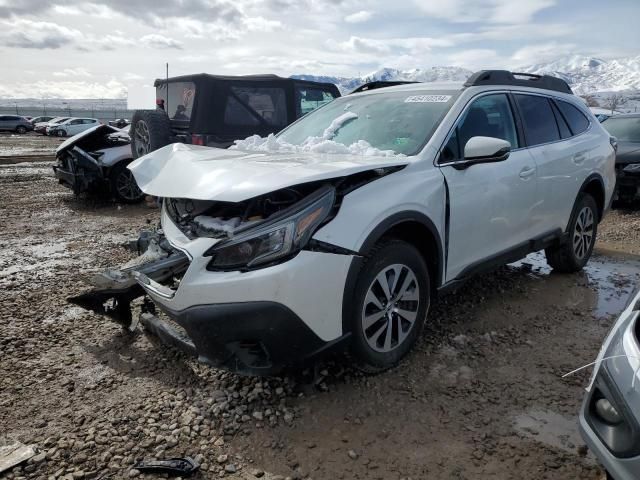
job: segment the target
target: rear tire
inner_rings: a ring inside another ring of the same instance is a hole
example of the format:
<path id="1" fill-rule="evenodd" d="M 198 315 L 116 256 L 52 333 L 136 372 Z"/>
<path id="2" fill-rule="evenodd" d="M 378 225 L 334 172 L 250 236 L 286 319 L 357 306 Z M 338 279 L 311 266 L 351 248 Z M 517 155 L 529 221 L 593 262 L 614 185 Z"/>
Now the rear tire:
<path id="1" fill-rule="evenodd" d="M 123 161 L 113 167 L 110 172 L 109 177 L 111 192 L 117 202 L 130 204 L 137 203 L 143 200 L 145 195 L 139 188 L 132 173 L 126 166 L 131 162 Z"/>
<path id="2" fill-rule="evenodd" d="M 359 273 L 354 292 L 344 292 L 353 299 L 349 309 L 351 317 L 351 329 L 353 338 L 352 351 L 356 360 L 356 366 L 367 373 L 377 373 L 395 366 L 411 349 L 419 337 L 429 308 L 430 296 L 430 281 L 427 265 L 421 254 L 412 244 L 396 239 L 389 239 L 378 244 L 367 257 Z"/>
<path id="3" fill-rule="evenodd" d="M 16 127 L 16 132 L 19 134 L 25 134 L 27 131 L 26 127 L 22 126 L 24 125 L 20 125 Z"/>
<path id="4" fill-rule="evenodd" d="M 567 230 L 568 239 L 560 245 L 545 249 L 546 261 L 557 272 L 570 273 L 580 271 L 587 263 L 592 253 L 596 239 L 598 222 L 599 218 L 597 204 L 591 195 L 584 193 L 580 193 L 576 201 Z"/>
<path id="5" fill-rule="evenodd" d="M 169 118 L 165 112 L 153 110 L 136 110 L 133 115 L 130 130 L 132 152 L 134 159 L 138 158 L 169 144 L 171 131 Z"/>

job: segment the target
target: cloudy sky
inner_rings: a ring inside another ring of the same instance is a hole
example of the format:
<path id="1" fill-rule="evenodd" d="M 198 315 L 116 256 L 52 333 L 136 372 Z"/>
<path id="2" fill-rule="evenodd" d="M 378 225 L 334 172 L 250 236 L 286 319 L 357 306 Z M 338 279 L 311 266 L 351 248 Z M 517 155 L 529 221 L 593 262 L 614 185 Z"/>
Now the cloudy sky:
<path id="1" fill-rule="evenodd" d="M 0 97 L 27 97 L 106 98 L 125 97 L 127 85 L 150 84 L 154 78 L 164 76 L 164 62 L 169 62 L 171 75 L 202 72 L 232 74 L 269 73 L 283 74 L 306 73 L 345 76 L 363 75 L 384 66 L 404 69 L 448 65 L 462 66 L 471 69 L 498 67 L 511 68 L 574 54 L 591 55 L 606 59 L 639 54 L 640 35 L 637 22 L 640 17 L 640 0 L 339 0 L 106 0 L 94 3 L 89 0 L 0 0 Z"/>

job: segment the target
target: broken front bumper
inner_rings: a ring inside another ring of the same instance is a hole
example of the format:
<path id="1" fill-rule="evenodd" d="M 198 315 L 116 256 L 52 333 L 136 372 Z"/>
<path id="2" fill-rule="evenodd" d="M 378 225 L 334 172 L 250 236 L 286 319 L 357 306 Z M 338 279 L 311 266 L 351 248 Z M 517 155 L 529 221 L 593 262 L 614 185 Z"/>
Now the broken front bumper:
<path id="1" fill-rule="evenodd" d="M 98 277 L 97 290 L 69 299 L 73 303 L 98 313 L 109 316 L 133 331 L 139 320 L 147 331 L 157 336 L 165 343 L 197 358 L 207 364 L 244 374 L 273 375 L 287 367 L 300 365 L 321 354 L 338 348 L 347 337 L 342 335 L 341 312 L 343 286 L 335 281 L 336 272 L 348 267 L 351 257 L 304 251 L 290 262 L 252 272 L 206 272 L 206 258 L 191 260 L 184 253 L 174 248 L 168 257 L 131 267 L 125 271 L 115 271 Z M 140 318 L 132 316 L 132 301 L 147 294 Z M 157 307 L 165 314 L 156 314 Z"/>
<path id="2" fill-rule="evenodd" d="M 105 181 L 103 171 L 97 160 L 92 157 L 79 148 L 76 147 L 70 150 L 66 150 L 58 155 L 57 160 L 57 164 L 53 165 L 54 176 L 58 179 L 59 183 L 71 189 L 76 194 L 90 190 L 92 186 L 97 183 L 101 183 Z"/>

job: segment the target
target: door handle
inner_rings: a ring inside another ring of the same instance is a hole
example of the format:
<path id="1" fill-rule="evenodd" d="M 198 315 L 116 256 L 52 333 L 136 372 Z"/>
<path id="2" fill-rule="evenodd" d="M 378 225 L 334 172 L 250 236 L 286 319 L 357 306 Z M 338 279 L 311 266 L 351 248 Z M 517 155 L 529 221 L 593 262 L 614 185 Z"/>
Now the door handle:
<path id="1" fill-rule="evenodd" d="M 584 154 L 575 154 L 573 158 L 573 162 L 577 165 L 581 165 L 586 159 L 586 155 Z"/>
<path id="2" fill-rule="evenodd" d="M 536 170 L 535 168 L 530 167 L 526 167 L 521 170 L 519 174 L 520 178 L 525 179 L 529 178 L 530 177 L 535 174 Z"/>

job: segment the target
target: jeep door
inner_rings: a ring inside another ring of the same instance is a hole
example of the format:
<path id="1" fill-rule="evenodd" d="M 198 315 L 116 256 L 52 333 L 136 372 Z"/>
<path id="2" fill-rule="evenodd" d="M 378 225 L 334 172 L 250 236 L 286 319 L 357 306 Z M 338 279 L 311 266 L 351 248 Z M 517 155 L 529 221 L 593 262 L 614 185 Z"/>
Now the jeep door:
<path id="1" fill-rule="evenodd" d="M 448 220 L 446 281 L 472 274 L 496 264 L 504 263 L 517 247 L 522 247 L 532 237 L 531 216 L 536 204 L 536 164 L 528 149 L 521 148 L 522 140 L 516 121 L 511 100 L 508 93 L 492 93 L 474 98 L 463 112 L 442 148 L 438 162 L 445 179 L 448 191 Z M 506 160 L 488 163 L 475 163 L 462 168 L 464 160 L 464 148 L 469 139 L 478 136 L 499 138 L 510 142 L 512 150 Z"/>

